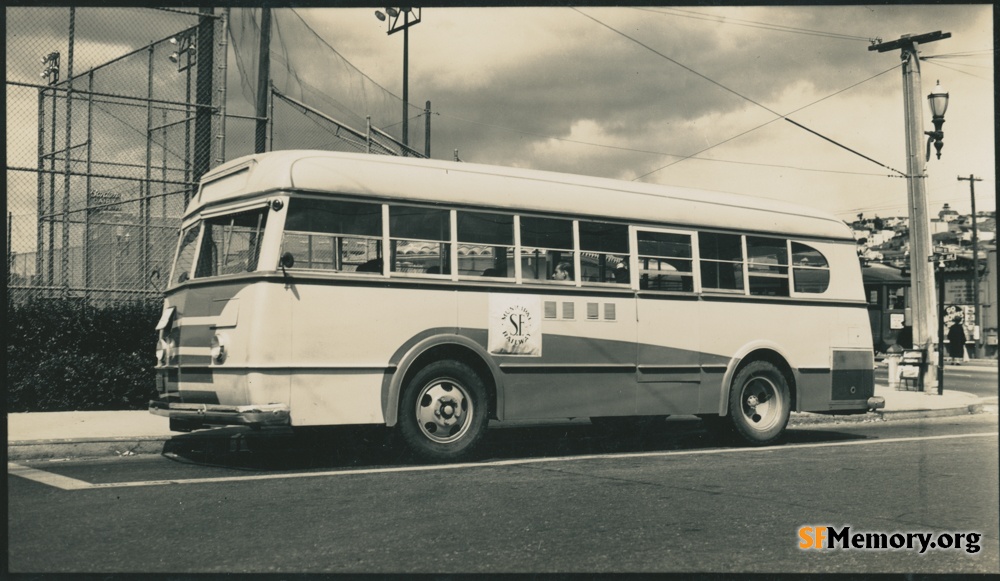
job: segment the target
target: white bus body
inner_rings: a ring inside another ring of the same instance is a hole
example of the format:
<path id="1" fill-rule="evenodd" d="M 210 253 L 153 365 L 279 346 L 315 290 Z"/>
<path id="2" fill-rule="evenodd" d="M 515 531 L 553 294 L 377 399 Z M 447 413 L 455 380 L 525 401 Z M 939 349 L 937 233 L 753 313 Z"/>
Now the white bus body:
<path id="1" fill-rule="evenodd" d="M 481 437 L 489 419 L 610 418 L 695 414 L 727 427 L 754 443 L 770 443 L 782 433 L 790 411 L 862 413 L 874 406 L 872 341 L 854 238 L 845 223 L 813 210 L 769 200 L 571 175 L 431 160 L 311 151 L 283 151 L 237 159 L 207 174 L 183 221 L 180 243 L 158 328 L 158 399 L 149 403 L 151 412 L 170 417 L 177 431 L 226 424 L 310 426 L 356 424 L 399 426 L 407 442 L 425 458 L 448 459 L 467 454 Z M 568 280 L 551 280 L 559 263 L 570 272 Z"/>

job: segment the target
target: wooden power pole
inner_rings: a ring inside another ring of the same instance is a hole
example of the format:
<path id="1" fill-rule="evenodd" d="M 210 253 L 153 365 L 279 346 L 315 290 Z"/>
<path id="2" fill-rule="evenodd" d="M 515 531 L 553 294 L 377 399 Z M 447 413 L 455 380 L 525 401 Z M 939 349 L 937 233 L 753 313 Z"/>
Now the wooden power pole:
<path id="1" fill-rule="evenodd" d="M 923 149 L 924 136 L 922 112 L 923 102 L 921 91 L 918 46 L 950 37 L 950 33 L 936 32 L 917 35 L 905 35 L 896 40 L 869 46 L 870 51 L 886 52 L 899 49 L 902 66 L 906 139 L 908 204 L 910 227 L 911 298 L 913 305 L 913 344 L 924 351 L 927 363 L 923 378 L 924 390 L 929 393 L 937 393 L 936 365 L 931 356 L 935 339 L 934 334 L 939 316 L 935 288 L 935 264 L 929 261 L 933 259 L 926 189 L 926 162 Z"/>

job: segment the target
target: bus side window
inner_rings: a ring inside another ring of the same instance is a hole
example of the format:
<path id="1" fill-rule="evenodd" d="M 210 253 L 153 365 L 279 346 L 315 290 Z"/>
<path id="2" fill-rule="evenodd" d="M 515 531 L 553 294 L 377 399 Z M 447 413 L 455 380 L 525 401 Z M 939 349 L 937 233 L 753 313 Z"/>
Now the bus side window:
<path id="1" fill-rule="evenodd" d="M 703 289 L 709 291 L 744 291 L 742 242 L 741 235 L 703 232 L 699 232 L 700 271 Z"/>
<path id="2" fill-rule="evenodd" d="M 450 275 L 451 269 L 450 258 L 450 211 L 441 209 L 406 206 L 391 206 L 389 210 L 390 220 L 389 232 L 390 238 L 390 271 L 403 274 L 425 274 Z"/>
<path id="3" fill-rule="evenodd" d="M 795 293 L 824 293 L 828 289 L 830 280 L 829 266 L 825 257 L 817 250 L 803 243 L 791 242 L 794 285 Z"/>
<path id="4" fill-rule="evenodd" d="M 479 212 L 457 211 L 458 274 L 462 276 L 479 276 L 514 279 L 514 246 L 513 215 Z"/>
<path id="5" fill-rule="evenodd" d="M 768 238 L 751 236 L 747 236 L 746 239 L 750 294 L 761 296 L 789 296 L 788 248 L 786 239 Z"/>
<path id="6" fill-rule="evenodd" d="M 691 234 L 645 231 L 640 229 L 637 233 L 638 251 L 638 265 L 640 289 L 657 291 L 694 292 L 692 238 Z"/>
<path id="7" fill-rule="evenodd" d="M 296 268 L 327 270 L 346 272 L 358 271 L 361 266 L 372 263 L 382 257 L 382 233 L 381 206 L 377 204 L 343 201 L 296 198 L 289 201 L 288 214 L 282 240 L 282 253 L 289 252 L 294 256 Z"/>
<path id="8" fill-rule="evenodd" d="M 581 276 L 584 283 L 595 283 L 630 284 L 628 269 L 629 258 L 628 227 L 624 225 L 600 222 L 580 221 L 579 226 L 581 261 Z"/>
<path id="9" fill-rule="evenodd" d="M 573 222 L 570 220 L 522 216 L 520 220 L 521 234 L 521 256 L 522 280 L 548 281 L 555 280 L 572 282 L 576 280 L 572 268 L 574 261 Z M 560 270 L 559 265 L 564 265 Z"/>

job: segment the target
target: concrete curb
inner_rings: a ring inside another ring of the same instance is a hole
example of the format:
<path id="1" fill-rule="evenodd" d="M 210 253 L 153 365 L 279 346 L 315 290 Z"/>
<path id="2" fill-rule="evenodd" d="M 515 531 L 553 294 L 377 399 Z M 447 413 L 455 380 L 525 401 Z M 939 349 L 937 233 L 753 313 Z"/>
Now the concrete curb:
<path id="1" fill-rule="evenodd" d="M 150 436 L 146 437 L 131 437 L 88 439 L 40 440 L 8 442 L 8 461 L 41 460 L 124 457 L 144 454 L 161 454 L 169 437 Z"/>
<path id="2" fill-rule="evenodd" d="M 197 439 L 196 434 L 177 434 L 169 436 L 111 437 L 105 438 L 13 441 L 8 443 L 8 461 L 47 461 L 81 459 L 101 459 L 129 457 L 141 455 L 158 455 L 163 453 L 168 442 L 180 437 L 190 440 Z M 854 423 L 944 417 L 997 412 L 997 404 L 974 403 L 970 405 L 941 409 L 884 411 L 852 415 L 829 415 L 793 412 L 789 421 L 789 427 L 812 425 Z M 206 437 L 217 439 L 220 435 L 206 433 Z M 233 436 L 220 436 L 228 439 Z"/>
<path id="3" fill-rule="evenodd" d="M 789 421 L 789 426 L 831 423 L 842 423 L 912 419 L 943 417 L 976 414 L 995 410 L 989 410 L 981 402 L 952 408 L 918 410 L 898 410 L 870 412 L 865 414 L 845 415 L 831 415 L 793 412 Z"/>

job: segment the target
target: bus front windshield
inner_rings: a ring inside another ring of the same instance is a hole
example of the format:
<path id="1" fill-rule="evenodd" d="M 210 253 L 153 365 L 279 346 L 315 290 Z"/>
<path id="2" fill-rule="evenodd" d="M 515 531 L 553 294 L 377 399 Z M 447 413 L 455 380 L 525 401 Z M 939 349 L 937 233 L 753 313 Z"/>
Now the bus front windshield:
<path id="1" fill-rule="evenodd" d="M 192 278 L 205 278 L 254 271 L 257 267 L 268 211 L 266 207 L 248 211 L 209 218 L 184 229 L 181 236 L 174 273 L 171 279 L 172 286 L 182 283 Z"/>

